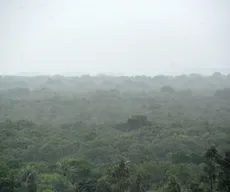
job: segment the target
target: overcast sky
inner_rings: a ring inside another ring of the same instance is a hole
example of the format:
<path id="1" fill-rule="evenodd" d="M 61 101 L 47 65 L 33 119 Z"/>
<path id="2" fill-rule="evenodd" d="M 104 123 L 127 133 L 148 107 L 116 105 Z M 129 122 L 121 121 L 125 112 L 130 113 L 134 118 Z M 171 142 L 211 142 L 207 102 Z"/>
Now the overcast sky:
<path id="1" fill-rule="evenodd" d="M 0 73 L 38 72 L 47 73 L 56 73 L 67 72 L 96 74 L 101 73 L 109 73 L 131 75 L 139 74 L 154 75 L 159 73 L 170 74 L 195 72 L 208 73 L 218 71 L 230 73 L 230 0 L 0 0 Z"/>

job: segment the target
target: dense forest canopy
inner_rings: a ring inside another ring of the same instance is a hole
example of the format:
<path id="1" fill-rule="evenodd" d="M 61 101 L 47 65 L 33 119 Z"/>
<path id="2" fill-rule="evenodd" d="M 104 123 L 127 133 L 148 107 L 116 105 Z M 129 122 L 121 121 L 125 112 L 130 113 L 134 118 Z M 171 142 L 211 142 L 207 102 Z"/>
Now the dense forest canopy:
<path id="1" fill-rule="evenodd" d="M 127 191 L 138 192 L 142 191 L 193 192 L 218 191 L 230 192 L 230 75 L 224 75 L 220 73 L 215 73 L 210 76 L 204 76 L 197 74 L 174 76 L 167 76 L 161 75 L 153 77 L 143 76 L 122 76 L 118 77 L 102 75 L 94 76 L 67 77 L 58 75 L 26 77 L 20 76 L 0 76 L 0 192 L 14 191 L 19 192 L 73 192 L 123 192 Z"/>

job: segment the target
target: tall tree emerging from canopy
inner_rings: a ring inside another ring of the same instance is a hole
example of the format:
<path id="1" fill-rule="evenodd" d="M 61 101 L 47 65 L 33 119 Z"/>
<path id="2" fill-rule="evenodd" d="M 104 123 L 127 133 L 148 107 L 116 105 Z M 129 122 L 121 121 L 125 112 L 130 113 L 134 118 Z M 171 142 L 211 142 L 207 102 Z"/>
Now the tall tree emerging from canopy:
<path id="1" fill-rule="evenodd" d="M 125 162 L 123 161 L 122 161 L 118 164 L 120 165 L 116 168 L 115 169 L 113 173 L 112 172 L 113 184 L 114 184 L 113 187 L 113 191 L 116 192 L 116 191 L 123 192 L 127 191 L 129 187 L 129 178 L 130 174 Z"/>
<path id="2" fill-rule="evenodd" d="M 108 170 L 108 174 L 102 178 L 99 182 L 99 184 L 97 190 L 99 192 L 123 192 L 130 191 L 131 185 L 131 174 L 129 169 L 127 165 L 128 164 L 123 161 L 122 160 L 119 164 L 112 167 L 112 170 Z"/>
<path id="3" fill-rule="evenodd" d="M 214 187 L 216 182 L 218 172 L 217 167 L 217 162 L 219 158 L 218 152 L 217 151 L 215 147 L 210 147 L 206 152 L 204 158 L 205 156 L 205 165 L 204 169 L 205 175 L 204 180 L 208 185 L 209 191 L 212 192 L 214 191 Z"/>
<path id="4" fill-rule="evenodd" d="M 174 177 L 171 178 L 166 190 L 168 192 L 181 192 L 181 190 L 180 186 Z"/>

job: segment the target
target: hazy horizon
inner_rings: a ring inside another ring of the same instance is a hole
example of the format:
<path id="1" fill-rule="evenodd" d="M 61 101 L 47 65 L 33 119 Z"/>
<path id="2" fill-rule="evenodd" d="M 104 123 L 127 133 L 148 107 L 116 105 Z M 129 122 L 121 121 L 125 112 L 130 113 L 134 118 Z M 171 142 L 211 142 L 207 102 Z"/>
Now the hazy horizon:
<path id="1" fill-rule="evenodd" d="M 190 0 L 186 1 L 180 0 L 171 1 L 167 0 L 144 1 L 136 0 L 117 1 L 93 0 L 80 1 L 68 0 L 64 1 L 58 0 L 42 0 L 38 1 L 32 0 L 9 0 L 0 2 L 0 74 L 38 73 L 51 75 L 56 74 L 87 74 L 94 75 L 98 74 L 127 75 L 147 75 L 152 76 L 160 74 L 173 75 L 195 73 L 207 75 L 217 72 L 225 74 L 230 73 L 230 1 L 226 0 Z"/>
<path id="2" fill-rule="evenodd" d="M 209 73 L 206 71 L 205 73 L 197 72 L 179 73 L 174 74 L 172 73 L 157 73 L 149 75 L 147 74 L 133 74 L 115 73 L 96 73 L 92 74 L 88 73 L 81 73 L 69 72 L 51 73 L 33 72 L 28 72 L 10 73 L 0 73 L 0 76 L 7 77 L 5 76 L 13 77 L 11 76 L 18 77 L 32 77 L 47 76 L 51 77 L 61 75 L 59 76 L 66 77 L 78 77 L 87 76 L 96 77 L 100 76 L 115 77 L 135 77 L 139 76 L 152 77 L 160 76 L 177 77 L 183 75 L 189 76 L 194 74 L 199 75 L 206 77 L 210 77 L 214 75 L 216 73 L 220 73 L 225 76 L 230 76 L 230 73 L 226 72 L 215 71 Z"/>

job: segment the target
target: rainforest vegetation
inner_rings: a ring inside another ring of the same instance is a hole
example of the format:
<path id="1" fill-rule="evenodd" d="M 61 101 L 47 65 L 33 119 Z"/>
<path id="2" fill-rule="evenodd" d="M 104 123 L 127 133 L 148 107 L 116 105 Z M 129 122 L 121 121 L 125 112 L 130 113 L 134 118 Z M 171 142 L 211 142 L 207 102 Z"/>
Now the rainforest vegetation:
<path id="1" fill-rule="evenodd" d="M 128 77 L 124 76 L 117 77 L 103 75 L 93 76 L 85 75 L 78 77 L 66 77 L 60 75 L 24 77 L 20 76 L 0 76 L 0 192 L 218 192 L 230 192 L 230 75 L 224 75 L 219 72 L 209 76 L 203 76 L 198 74 L 182 75 L 173 77 L 161 75 L 153 77 L 141 76 Z"/>

